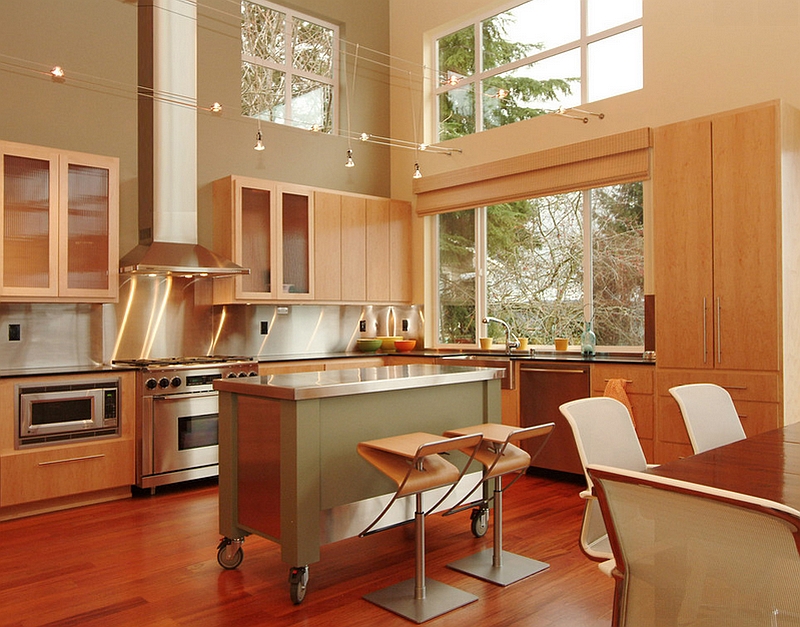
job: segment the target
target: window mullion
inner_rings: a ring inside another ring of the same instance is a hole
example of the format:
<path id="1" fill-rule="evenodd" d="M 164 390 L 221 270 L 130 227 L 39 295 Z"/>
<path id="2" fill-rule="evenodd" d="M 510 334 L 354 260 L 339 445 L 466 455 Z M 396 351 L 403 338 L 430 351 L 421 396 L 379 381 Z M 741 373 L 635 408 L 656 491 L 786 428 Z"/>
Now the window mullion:
<path id="1" fill-rule="evenodd" d="M 591 190 L 584 190 L 582 193 L 583 237 L 583 287 L 584 297 L 583 302 L 584 320 L 591 320 L 593 317 L 594 304 L 593 291 L 593 242 L 592 231 L 593 227 L 591 198 L 592 194 Z"/>
<path id="2" fill-rule="evenodd" d="M 474 26 L 474 34 L 475 48 L 474 53 L 475 57 L 474 61 L 475 73 L 474 93 L 475 103 L 474 107 L 476 132 L 481 132 L 483 129 L 483 82 L 482 78 L 483 72 L 483 35 L 480 20 Z"/>
<path id="3" fill-rule="evenodd" d="M 488 306 L 487 301 L 488 297 L 487 274 L 486 262 L 488 257 L 487 234 L 487 207 L 480 207 L 475 209 L 475 264 L 476 276 L 475 289 L 476 321 L 475 330 L 476 334 L 475 343 L 478 339 L 482 334 L 481 329 L 481 322 L 488 314 Z"/>

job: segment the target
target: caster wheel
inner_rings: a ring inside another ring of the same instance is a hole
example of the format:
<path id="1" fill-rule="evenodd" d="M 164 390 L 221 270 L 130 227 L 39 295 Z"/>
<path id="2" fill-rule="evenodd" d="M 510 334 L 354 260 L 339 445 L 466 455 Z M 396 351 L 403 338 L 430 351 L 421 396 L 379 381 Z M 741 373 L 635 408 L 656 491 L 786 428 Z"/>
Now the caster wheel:
<path id="1" fill-rule="evenodd" d="M 487 509 L 482 509 L 478 508 L 473 510 L 471 514 L 471 530 L 474 537 L 478 538 L 482 537 L 486 534 L 488 527 L 488 519 L 489 513 Z"/>
<path id="2" fill-rule="evenodd" d="M 230 543 L 222 541 L 218 548 L 217 559 L 219 564 L 223 569 L 230 570 L 236 569 L 243 562 L 243 551 L 240 546 L 231 556 L 228 549 Z"/>
<path id="3" fill-rule="evenodd" d="M 297 567 L 290 569 L 289 577 L 290 589 L 290 597 L 293 604 L 298 605 L 304 600 L 306 593 L 308 580 L 309 576 L 307 567 Z"/>

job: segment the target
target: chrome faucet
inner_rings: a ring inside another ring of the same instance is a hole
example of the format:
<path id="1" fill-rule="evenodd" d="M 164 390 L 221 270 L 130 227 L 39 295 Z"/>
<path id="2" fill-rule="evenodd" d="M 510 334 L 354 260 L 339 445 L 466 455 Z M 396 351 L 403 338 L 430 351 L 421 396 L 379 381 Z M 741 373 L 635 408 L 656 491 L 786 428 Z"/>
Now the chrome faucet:
<path id="1" fill-rule="evenodd" d="M 485 325 L 492 321 L 502 325 L 504 327 L 506 336 L 506 351 L 509 355 L 512 349 L 519 347 L 520 344 L 518 339 L 511 331 L 511 329 L 508 323 L 501 319 L 487 316 L 482 321 Z M 512 341 L 511 337 L 515 338 Z"/>

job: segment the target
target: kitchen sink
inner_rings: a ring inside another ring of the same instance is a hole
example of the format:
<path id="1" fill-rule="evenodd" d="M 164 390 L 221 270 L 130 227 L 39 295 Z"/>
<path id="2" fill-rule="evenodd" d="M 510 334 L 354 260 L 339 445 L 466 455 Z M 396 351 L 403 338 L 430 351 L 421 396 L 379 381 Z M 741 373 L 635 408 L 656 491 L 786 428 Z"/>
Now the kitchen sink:
<path id="1" fill-rule="evenodd" d="M 514 389 L 516 384 L 514 373 L 514 366 L 509 356 L 505 355 L 501 355 L 496 354 L 459 354 L 443 356 L 438 358 L 439 363 L 446 365 L 455 362 L 469 362 L 469 366 L 481 367 L 504 368 L 505 373 L 501 380 L 501 389 Z"/>

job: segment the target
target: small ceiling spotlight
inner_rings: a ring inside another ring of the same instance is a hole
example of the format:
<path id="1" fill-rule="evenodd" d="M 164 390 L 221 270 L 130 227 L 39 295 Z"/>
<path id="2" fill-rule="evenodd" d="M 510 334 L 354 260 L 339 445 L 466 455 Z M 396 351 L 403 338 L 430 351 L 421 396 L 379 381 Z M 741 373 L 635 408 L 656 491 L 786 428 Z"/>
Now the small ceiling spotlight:
<path id="1" fill-rule="evenodd" d="M 363 131 L 360 135 L 360 140 L 365 142 L 369 140 L 370 139 L 370 135 L 364 132 Z"/>
<path id="2" fill-rule="evenodd" d="M 425 143 L 421 143 L 418 148 L 419 148 L 420 151 L 424 151 L 427 150 L 428 146 L 429 145 Z"/>
<path id="3" fill-rule="evenodd" d="M 347 153 L 347 159 L 345 165 L 345 167 L 351 168 L 355 166 L 355 164 L 352 158 L 352 150 L 348 148 Z"/>
<path id="4" fill-rule="evenodd" d="M 422 178 L 422 174 L 420 168 L 419 163 L 415 163 L 414 170 L 414 172 L 412 178 L 417 179 L 418 179 Z"/>
<path id="5" fill-rule="evenodd" d="M 56 82 L 65 82 L 65 74 L 63 68 L 60 66 L 54 66 L 50 72 L 52 79 Z"/>
<path id="6" fill-rule="evenodd" d="M 257 132 L 257 141 L 254 147 L 254 150 L 258 151 L 262 151 L 266 149 L 262 141 L 262 133 L 260 129 Z"/>
<path id="7" fill-rule="evenodd" d="M 222 112 L 222 106 L 219 102 L 215 102 L 210 106 L 210 111 L 215 114 L 218 114 Z"/>

